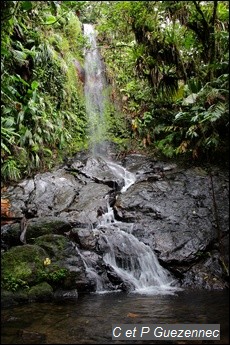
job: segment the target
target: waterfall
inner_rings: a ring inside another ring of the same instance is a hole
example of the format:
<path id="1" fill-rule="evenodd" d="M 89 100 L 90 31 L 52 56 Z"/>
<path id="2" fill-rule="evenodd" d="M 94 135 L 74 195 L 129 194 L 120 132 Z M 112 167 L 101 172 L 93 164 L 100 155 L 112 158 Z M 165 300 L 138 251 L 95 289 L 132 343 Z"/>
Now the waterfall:
<path id="1" fill-rule="evenodd" d="M 81 252 L 77 246 L 75 246 L 75 250 L 82 260 L 85 270 L 86 274 L 89 278 L 94 280 L 96 287 L 96 291 L 103 291 L 104 289 L 103 282 L 101 278 L 96 271 L 93 266 L 91 261 L 86 255 Z"/>
<path id="2" fill-rule="evenodd" d="M 85 83 L 84 87 L 86 106 L 86 112 L 88 116 L 89 130 L 89 135 L 90 145 L 92 152 L 94 156 L 99 155 L 106 152 L 105 141 L 107 129 L 106 125 L 105 114 L 105 108 L 107 99 L 106 94 L 106 81 L 102 59 L 96 42 L 96 32 L 92 24 L 84 24 L 84 34 L 88 41 L 88 47 L 85 52 Z"/>
<path id="3" fill-rule="evenodd" d="M 106 264 L 111 265 L 119 277 L 124 281 L 129 282 L 132 287 L 132 292 L 143 294 L 172 294 L 176 289 L 171 286 L 173 280 L 169 273 L 161 267 L 156 256 L 150 247 L 139 241 L 136 237 L 129 233 L 129 234 L 117 228 L 115 235 L 113 231 L 108 231 L 108 235 L 105 237 L 110 248 L 109 252 L 105 253 L 103 258 Z M 120 245 L 119 252 L 117 250 L 117 244 L 119 240 Z"/>
<path id="4" fill-rule="evenodd" d="M 107 161 L 107 164 L 109 168 L 113 171 L 114 175 L 118 177 L 118 178 L 122 178 L 124 182 L 124 186 L 122 187 L 121 192 L 125 192 L 136 180 L 136 176 L 120 165 L 110 161 Z"/>
<path id="5" fill-rule="evenodd" d="M 168 271 L 163 268 L 159 263 L 157 257 L 150 247 L 140 241 L 129 231 L 123 231 L 121 222 L 116 221 L 113 210 L 108 201 L 107 212 L 103 214 L 95 229 L 93 229 L 94 235 L 97 240 L 98 247 L 105 265 L 125 284 L 129 287 L 132 292 L 148 294 L 173 294 L 178 288 L 173 287 L 174 281 Z M 136 176 L 120 165 L 106 159 L 106 149 L 105 142 L 107 129 L 105 115 L 106 96 L 105 91 L 105 77 L 103 65 L 96 40 L 96 33 L 92 24 L 84 24 L 84 34 L 88 39 L 88 47 L 85 53 L 85 86 L 84 86 L 86 105 L 86 109 L 88 116 L 90 144 L 93 156 L 103 156 L 108 167 L 119 179 L 123 180 L 124 184 L 121 193 L 126 193 L 128 189 L 136 180 Z M 106 291 L 106 284 L 96 270 L 84 255 L 82 255 L 86 271 L 95 281 L 98 293 Z M 126 223 L 126 229 L 128 228 Z"/>
<path id="6" fill-rule="evenodd" d="M 121 229 L 124 225 L 121 221 L 116 221 L 112 207 L 111 207 L 107 201 L 107 212 L 103 214 L 100 222 L 95 230 L 95 234 L 99 238 L 98 242 L 100 250 L 103 252 L 103 260 L 105 264 L 112 268 L 118 277 L 130 287 L 130 292 L 135 293 L 152 295 L 167 294 L 173 294 L 181 288 L 173 286 L 176 282 L 168 271 L 161 266 L 156 255 L 150 247 L 137 239 L 132 233 L 132 226 L 126 226 L 126 231 Z M 135 182 L 131 173 L 117 164 L 110 162 L 113 169 L 120 177 L 128 175 L 130 178 L 124 179 L 125 183 L 120 193 L 125 193 L 130 186 Z M 103 284 L 100 284 L 100 288 L 96 292 L 104 292 L 105 290 Z"/>
<path id="7" fill-rule="evenodd" d="M 101 245 L 99 240 L 100 249 L 104 252 L 103 257 L 104 262 L 113 269 L 121 280 L 128 284 L 131 288 L 130 292 L 142 294 L 154 295 L 165 294 L 172 294 L 180 289 L 172 285 L 175 283 L 175 282 L 170 273 L 160 265 L 157 257 L 150 247 L 140 241 L 129 231 L 125 231 L 121 230 L 122 223 L 116 220 L 114 216 L 113 209 L 108 205 L 108 211 L 103 216 L 99 226 L 95 230 L 98 237 L 98 230 L 103 229 L 99 236 L 102 238 Z M 104 290 L 102 287 L 96 291 L 100 292 Z M 124 186 L 124 193 L 128 187 Z"/>

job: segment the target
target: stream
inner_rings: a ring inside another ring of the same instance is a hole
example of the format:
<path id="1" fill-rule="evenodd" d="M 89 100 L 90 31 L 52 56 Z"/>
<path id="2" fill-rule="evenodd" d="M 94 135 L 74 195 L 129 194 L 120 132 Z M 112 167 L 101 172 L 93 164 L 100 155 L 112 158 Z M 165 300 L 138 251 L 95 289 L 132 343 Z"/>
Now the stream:
<path id="1" fill-rule="evenodd" d="M 89 116 L 92 157 L 82 160 L 76 158 L 71 164 L 56 171 L 38 175 L 32 180 L 22 182 L 16 190 L 18 194 L 12 189 L 8 191 L 7 197 L 11 198 L 14 212 L 21 214 L 23 208 L 27 208 L 34 219 L 28 221 L 28 227 L 23 236 L 27 244 L 34 245 L 46 226 L 47 218 L 51 216 L 56 223 L 60 215 L 68 228 L 65 232 L 58 228 L 53 235 L 52 245 L 55 246 L 54 239 L 67 234 L 75 238 L 75 243 L 68 237 L 68 251 L 62 262 L 73 274 L 77 269 L 81 273 L 82 281 L 74 278 L 74 283 L 68 287 L 72 290 L 76 288 L 79 293 L 77 299 L 67 299 L 63 298 L 42 302 L 17 304 L 2 308 L 1 344 L 105 344 L 122 343 L 132 344 L 133 340 L 121 341 L 112 339 L 112 324 L 220 324 L 220 340 L 203 341 L 203 343 L 229 344 L 229 294 L 222 276 L 216 248 L 211 246 L 216 240 L 215 220 L 212 213 L 212 202 L 210 195 L 209 177 L 202 169 L 182 171 L 166 163 L 161 165 L 138 155 L 127 157 L 124 166 L 100 157 L 108 150 L 100 140 L 104 135 L 104 105 L 105 101 L 103 71 L 103 66 L 96 46 L 95 33 L 91 25 L 86 24 L 84 30 L 90 38 L 91 48 L 86 53 L 85 71 L 86 75 L 85 88 L 87 112 Z M 218 173 L 213 177 L 220 215 L 220 224 L 223 231 L 223 241 L 227 241 L 227 202 L 227 178 Z M 13 244 L 19 248 L 19 239 L 11 238 L 10 226 L 3 229 L 4 251 Z M 54 262 L 64 253 L 59 251 L 51 257 Z M 188 342 L 163 340 L 163 343 L 184 344 Z M 146 341 L 135 341 L 135 344 L 147 343 L 152 344 L 160 342 Z M 90 293 L 84 294 L 87 289 Z"/>
<path id="2" fill-rule="evenodd" d="M 81 295 L 78 300 L 72 301 L 33 303 L 21 306 L 16 306 L 2 310 L 2 319 L 1 344 L 96 344 L 133 343 L 130 341 L 112 341 L 112 324 L 142 324 L 167 323 L 172 324 L 177 323 L 220 324 L 220 341 L 207 341 L 207 343 L 229 344 L 229 296 L 228 291 L 200 291 L 188 290 L 186 291 L 180 291 L 173 295 L 167 295 L 149 296 L 132 293 L 127 294 L 122 292 L 102 294 Z M 153 344 L 153 341 L 135 341 L 135 344 L 148 343 Z M 178 343 L 173 341 L 163 341 L 163 343 Z"/>

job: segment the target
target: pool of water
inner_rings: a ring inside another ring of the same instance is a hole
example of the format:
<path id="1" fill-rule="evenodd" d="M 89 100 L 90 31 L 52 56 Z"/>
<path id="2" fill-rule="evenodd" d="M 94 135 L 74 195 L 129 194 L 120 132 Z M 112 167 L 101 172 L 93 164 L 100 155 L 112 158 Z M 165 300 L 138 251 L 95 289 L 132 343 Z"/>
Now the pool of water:
<path id="1" fill-rule="evenodd" d="M 82 295 L 77 300 L 73 301 L 34 303 L 4 308 L 2 311 L 1 344 L 111 344 L 115 343 L 132 344 L 154 344 L 154 341 L 126 341 L 112 340 L 112 324 L 171 324 L 178 323 L 183 324 L 187 323 L 204 324 L 220 324 L 221 341 L 202 341 L 205 343 L 229 344 L 229 291 L 180 291 L 173 295 L 165 295 L 149 296 L 134 294 L 128 294 L 120 292 L 114 293 Z M 176 343 L 181 344 L 195 343 L 199 344 L 202 342 L 196 341 L 155 341 L 156 344 Z"/>

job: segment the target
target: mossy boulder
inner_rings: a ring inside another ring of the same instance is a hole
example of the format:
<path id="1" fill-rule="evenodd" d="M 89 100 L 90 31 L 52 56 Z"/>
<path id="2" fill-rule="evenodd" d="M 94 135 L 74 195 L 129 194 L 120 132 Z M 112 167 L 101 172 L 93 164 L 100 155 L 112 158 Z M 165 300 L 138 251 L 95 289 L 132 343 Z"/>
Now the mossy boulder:
<path id="1" fill-rule="evenodd" d="M 39 218 L 35 218 L 28 221 L 28 226 L 26 232 L 26 239 L 27 243 L 33 244 L 35 239 L 35 238 L 39 237 L 43 235 L 54 234 L 63 234 L 72 228 L 69 222 L 64 219 L 57 217 L 41 217 Z"/>
<path id="2" fill-rule="evenodd" d="M 21 304 L 29 302 L 28 295 L 28 291 L 23 289 L 18 290 L 17 292 L 9 291 L 2 289 L 1 294 L 1 306 L 3 307 L 7 307 L 13 305 Z"/>
<path id="3" fill-rule="evenodd" d="M 85 265 L 81 257 L 77 252 L 75 246 L 69 238 L 63 235 L 51 234 L 47 234 L 34 239 L 35 244 L 27 244 L 14 247 L 2 253 L 2 290 L 13 293 L 13 299 L 17 299 L 16 294 L 20 300 L 28 301 L 45 299 L 53 295 L 58 290 L 64 290 L 72 293 L 72 290 L 81 291 L 94 291 L 94 287 L 86 274 Z M 42 283 L 46 283 L 45 288 L 42 288 Z"/>
<path id="4" fill-rule="evenodd" d="M 61 288 L 69 290 L 76 289 L 83 290 L 88 289 L 92 292 L 92 287 L 88 285 L 90 285 L 85 273 L 85 265 L 82 259 L 78 254 L 75 247 L 68 237 L 60 235 L 51 234 L 45 235 L 39 237 L 34 240 L 37 245 L 44 249 L 51 261 L 51 264 L 47 267 L 47 271 L 49 271 L 49 276 L 47 277 L 52 279 L 52 282 L 49 280 L 46 281 L 50 282 L 55 289 Z"/>
<path id="5" fill-rule="evenodd" d="M 2 253 L 1 258 L 2 284 L 2 303 L 5 304 L 25 303 L 29 301 L 42 300 L 48 299 L 52 296 L 53 290 L 52 286 L 46 281 L 46 268 L 44 263 L 48 255 L 44 249 L 36 245 L 25 245 L 21 246 L 17 246 L 12 248 L 6 252 Z"/>
<path id="6" fill-rule="evenodd" d="M 3 288 L 12 291 L 16 291 L 20 288 L 24 287 L 27 288 L 37 283 L 38 279 L 38 272 L 44 269 L 44 260 L 46 259 L 47 255 L 46 251 L 42 248 L 36 245 L 31 245 L 26 245 L 13 247 L 8 251 L 3 253 L 1 261 L 2 273 L 2 280 Z"/>
<path id="7" fill-rule="evenodd" d="M 28 295 L 29 301 L 33 301 L 40 300 L 40 301 L 49 300 L 53 297 L 53 289 L 50 284 L 47 283 L 47 282 L 43 282 L 31 287 L 28 292 Z"/>
<path id="8" fill-rule="evenodd" d="M 34 244 L 35 244 L 44 249 L 49 256 L 49 258 L 53 259 L 56 261 L 60 261 L 60 259 L 64 258 L 70 252 L 74 252 L 73 247 L 70 242 L 65 236 L 52 234 L 47 234 L 34 239 Z"/>
<path id="9" fill-rule="evenodd" d="M 16 304 L 21 304 L 30 302 L 43 301 L 48 301 L 52 299 L 54 295 L 53 294 L 53 289 L 47 282 L 43 282 L 29 288 L 21 288 L 17 291 L 11 291 L 3 290 L 1 296 L 1 305 L 5 307 L 10 306 Z"/>

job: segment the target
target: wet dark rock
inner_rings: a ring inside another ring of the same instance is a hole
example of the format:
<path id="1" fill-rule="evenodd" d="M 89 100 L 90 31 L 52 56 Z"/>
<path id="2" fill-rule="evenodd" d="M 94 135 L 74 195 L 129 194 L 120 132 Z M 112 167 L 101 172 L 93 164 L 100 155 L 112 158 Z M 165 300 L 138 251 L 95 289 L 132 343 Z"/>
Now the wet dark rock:
<path id="1" fill-rule="evenodd" d="M 209 290 L 219 290 L 227 288 L 228 284 L 223 275 L 223 268 L 221 264 L 219 254 L 214 251 L 211 253 L 209 253 L 209 257 L 206 253 L 207 258 L 203 258 L 187 272 L 184 275 L 182 281 L 182 287 L 198 288 L 197 287 Z"/>
<path id="2" fill-rule="evenodd" d="M 71 229 L 71 225 L 65 218 L 57 217 L 50 217 L 49 216 L 45 217 L 35 218 L 28 221 L 28 224 L 26 232 L 26 239 L 28 243 L 34 243 L 35 239 L 43 235 L 56 234 L 66 234 L 64 233 Z"/>
<path id="3" fill-rule="evenodd" d="M 21 230 L 20 227 L 20 223 L 16 223 L 12 224 L 7 224 L 2 226 L 1 229 L 1 240 L 2 246 L 0 247 L 4 250 L 6 250 L 14 246 L 20 245 L 21 244 L 20 237 Z"/>
<path id="4" fill-rule="evenodd" d="M 28 291 L 28 298 L 29 302 L 44 301 L 50 301 L 53 297 L 53 289 L 51 285 L 46 282 L 42 282 L 31 287 Z"/>
<path id="5" fill-rule="evenodd" d="M 74 300 L 78 299 L 78 293 L 77 289 L 72 289 L 74 290 L 56 290 L 54 294 L 54 298 L 57 300 Z"/>
<path id="6" fill-rule="evenodd" d="M 111 243 L 118 263 L 126 260 L 127 265 L 131 256 L 137 255 L 125 235 L 119 237 L 120 231 L 130 234 L 153 250 L 162 266 L 168 270 L 182 286 L 191 288 L 214 289 L 222 289 L 228 287 L 228 272 L 229 262 L 227 253 L 229 249 L 228 239 L 229 227 L 229 191 L 228 172 L 214 167 L 211 172 L 203 167 L 186 168 L 166 162 L 162 162 L 137 154 L 127 155 L 122 162 L 123 166 L 135 175 L 137 181 L 124 192 L 120 192 L 125 179 L 109 167 L 108 160 L 92 157 L 86 152 L 82 152 L 62 167 L 51 172 L 37 175 L 32 179 L 23 181 L 16 186 L 8 188 L 3 197 L 10 199 L 11 211 L 19 217 L 23 215 L 27 217 L 26 241 L 30 244 L 35 244 L 42 252 L 39 257 L 41 262 L 46 258 L 50 258 L 52 263 L 68 271 L 67 277 L 52 287 L 58 296 L 60 290 L 84 293 L 95 291 L 99 286 L 111 290 L 121 289 L 127 291 L 132 288 L 129 282 L 122 281 L 113 268 L 104 262 L 104 257 L 111 249 Z M 19 223 L 1 226 L 3 255 L 12 252 L 18 260 L 18 254 L 14 251 L 26 246 L 20 242 L 20 228 Z M 114 214 L 105 217 L 108 207 L 112 208 Z M 30 258 L 27 264 L 32 265 Z"/>
<path id="7" fill-rule="evenodd" d="M 25 330 L 19 330 L 18 332 L 18 336 L 22 339 L 22 343 L 29 344 L 46 344 L 46 335 L 42 333 L 38 332 L 31 331 Z"/>
<path id="8" fill-rule="evenodd" d="M 85 166 L 80 166 L 79 162 L 76 168 L 76 164 L 74 161 L 69 170 L 67 171 L 73 171 L 75 170 L 82 175 L 98 183 L 101 183 L 110 187 L 116 190 L 120 190 L 122 188 L 123 184 L 123 180 L 118 178 L 108 167 L 108 165 L 106 161 L 102 159 L 98 158 L 91 157 L 87 159 Z"/>
<path id="9" fill-rule="evenodd" d="M 74 240 L 79 246 L 82 249 L 94 250 L 96 246 L 96 239 L 93 231 L 91 230 L 93 229 L 83 229 L 73 228 L 70 233 L 70 238 L 74 239 Z"/>

